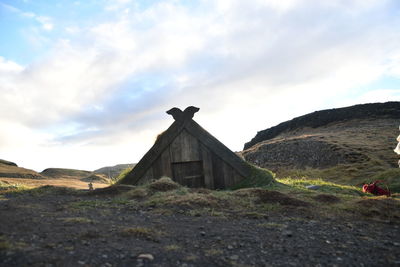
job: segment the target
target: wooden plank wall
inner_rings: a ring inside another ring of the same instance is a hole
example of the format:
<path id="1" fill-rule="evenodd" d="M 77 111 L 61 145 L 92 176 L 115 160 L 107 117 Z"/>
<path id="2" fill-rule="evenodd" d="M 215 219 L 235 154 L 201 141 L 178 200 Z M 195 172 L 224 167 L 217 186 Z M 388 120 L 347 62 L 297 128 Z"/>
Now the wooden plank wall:
<path id="1" fill-rule="evenodd" d="M 212 154 L 207 147 L 200 143 L 201 157 L 202 157 L 203 165 L 203 170 L 205 183 L 205 187 L 211 189 L 215 189 L 214 186 L 214 178 L 213 171 L 212 158 Z"/>
<path id="2" fill-rule="evenodd" d="M 166 176 L 173 178 L 171 163 L 194 161 L 202 161 L 205 187 L 211 189 L 223 189 L 232 186 L 244 178 L 228 164 L 212 152 L 203 144 L 184 129 L 161 154 L 147 171 L 139 183 L 142 184 L 161 177 Z"/>
<path id="3" fill-rule="evenodd" d="M 199 143 L 197 139 L 190 134 L 184 129 L 174 140 L 171 144 L 169 148 L 170 148 L 170 152 L 171 162 L 176 162 L 197 161 L 202 160 L 201 156 Z"/>
<path id="4" fill-rule="evenodd" d="M 138 183 L 139 185 L 148 183 L 149 182 L 153 180 L 154 179 L 153 170 L 152 168 L 149 168 L 139 181 Z"/>
<path id="5" fill-rule="evenodd" d="M 204 177 L 203 170 L 203 166 L 202 161 L 189 161 L 185 162 L 173 163 L 172 164 L 173 179 L 177 182 L 183 185 L 190 187 L 205 187 Z"/>
<path id="6" fill-rule="evenodd" d="M 244 179 L 241 175 L 228 164 L 225 162 L 215 154 L 212 154 L 211 160 L 212 160 L 213 173 L 214 189 L 224 189 L 232 186 Z"/>

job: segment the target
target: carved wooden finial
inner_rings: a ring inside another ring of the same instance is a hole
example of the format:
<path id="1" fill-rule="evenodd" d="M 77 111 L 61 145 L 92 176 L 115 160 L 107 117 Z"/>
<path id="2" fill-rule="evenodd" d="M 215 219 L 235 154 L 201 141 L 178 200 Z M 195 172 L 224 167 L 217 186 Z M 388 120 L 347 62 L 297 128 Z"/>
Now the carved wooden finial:
<path id="1" fill-rule="evenodd" d="M 165 113 L 172 115 L 174 119 L 174 120 L 179 121 L 183 119 L 183 113 L 181 109 L 174 107 L 172 108 Z"/>
<path id="2" fill-rule="evenodd" d="M 184 113 L 185 120 L 186 119 L 192 119 L 195 113 L 199 111 L 201 109 L 193 106 L 190 106 L 186 108 L 183 113 Z"/>
<path id="3" fill-rule="evenodd" d="M 199 108 L 192 106 L 188 106 L 182 113 L 182 110 L 176 107 L 172 108 L 165 113 L 172 115 L 175 121 L 181 121 L 191 119 L 193 118 L 194 114 L 200 110 Z"/>

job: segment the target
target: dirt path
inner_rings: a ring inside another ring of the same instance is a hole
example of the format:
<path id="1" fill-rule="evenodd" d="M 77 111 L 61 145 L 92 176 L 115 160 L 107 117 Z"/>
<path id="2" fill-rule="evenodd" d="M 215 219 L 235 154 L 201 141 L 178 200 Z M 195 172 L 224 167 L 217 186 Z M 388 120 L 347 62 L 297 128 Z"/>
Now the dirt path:
<path id="1" fill-rule="evenodd" d="M 25 194 L 18 196 L 7 196 L 0 200 L 0 266 L 246 266 L 400 266 L 400 227 L 399 222 L 370 221 L 330 218 L 316 218 L 309 212 L 294 208 L 278 212 L 272 211 L 256 217 L 221 216 L 217 213 L 212 216 L 196 214 L 190 216 L 181 212 L 165 212 L 161 214 L 151 207 L 139 208 L 124 200 L 105 196 L 91 196 L 83 194 L 74 194 L 64 189 L 52 189 L 44 194 Z"/>

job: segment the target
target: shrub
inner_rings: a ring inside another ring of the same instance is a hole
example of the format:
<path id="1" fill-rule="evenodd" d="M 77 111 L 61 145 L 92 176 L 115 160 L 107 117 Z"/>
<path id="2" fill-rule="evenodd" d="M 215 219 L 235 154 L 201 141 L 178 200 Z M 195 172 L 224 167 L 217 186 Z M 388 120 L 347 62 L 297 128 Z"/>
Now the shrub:
<path id="1" fill-rule="evenodd" d="M 148 185 L 149 189 L 153 190 L 154 191 L 164 192 L 173 190 L 177 189 L 181 187 L 182 186 L 175 182 L 170 178 L 168 177 L 161 177 L 161 178 L 153 182 Z"/>

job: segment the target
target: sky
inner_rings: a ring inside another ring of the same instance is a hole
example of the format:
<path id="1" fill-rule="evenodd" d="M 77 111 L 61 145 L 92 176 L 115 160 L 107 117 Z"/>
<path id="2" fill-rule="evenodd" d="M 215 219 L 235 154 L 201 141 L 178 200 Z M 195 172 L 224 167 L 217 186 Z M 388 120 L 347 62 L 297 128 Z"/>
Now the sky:
<path id="1" fill-rule="evenodd" d="M 400 1 L 396 0 L 217 0 L 88 0 L 82 1 L 60 0 L 0 0 L 0 158 L 15 162 L 20 166 L 38 171 L 51 167 L 91 170 L 116 164 L 138 162 L 153 144 L 157 135 L 173 123 L 173 118 L 164 112 L 173 107 L 185 108 L 192 105 L 200 108 L 194 119 L 233 151 L 239 151 L 259 131 L 313 111 L 372 102 L 400 101 Z"/>

